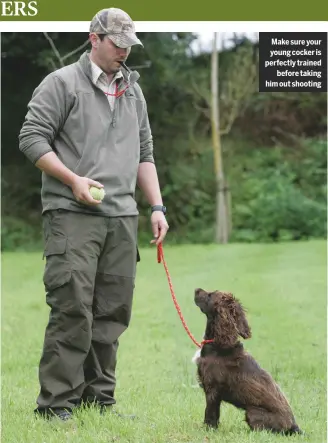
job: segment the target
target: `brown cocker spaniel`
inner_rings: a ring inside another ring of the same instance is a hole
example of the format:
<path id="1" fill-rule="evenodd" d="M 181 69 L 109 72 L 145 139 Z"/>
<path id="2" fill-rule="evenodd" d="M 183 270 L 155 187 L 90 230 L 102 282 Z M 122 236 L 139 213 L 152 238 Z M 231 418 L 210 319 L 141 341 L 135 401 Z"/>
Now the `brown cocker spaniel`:
<path id="1" fill-rule="evenodd" d="M 288 401 L 271 375 L 260 367 L 251 355 L 244 350 L 243 345 L 239 340 L 239 335 L 244 339 L 251 338 L 251 331 L 246 318 L 244 309 L 240 303 L 232 294 L 218 291 L 208 292 L 202 289 L 195 289 L 195 303 L 207 317 L 206 329 L 204 338 L 213 342 L 204 344 L 197 360 L 198 374 L 200 385 L 203 389 L 206 397 L 206 405 L 204 422 L 208 427 L 217 428 L 220 414 L 220 407 L 222 400 L 246 411 L 246 421 L 252 430 L 265 430 L 288 435 L 296 433 L 303 433 L 296 424 L 294 416 Z"/>

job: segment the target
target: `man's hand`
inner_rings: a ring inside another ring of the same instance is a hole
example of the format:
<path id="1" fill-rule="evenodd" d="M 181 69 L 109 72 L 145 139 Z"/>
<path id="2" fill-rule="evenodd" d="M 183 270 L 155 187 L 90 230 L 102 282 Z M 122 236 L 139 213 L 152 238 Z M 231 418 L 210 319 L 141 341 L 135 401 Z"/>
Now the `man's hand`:
<path id="1" fill-rule="evenodd" d="M 164 239 L 169 228 L 169 226 L 167 222 L 164 214 L 160 211 L 154 211 L 151 216 L 151 222 L 153 234 L 155 239 L 150 242 L 151 244 L 155 244 L 157 245 L 163 242 Z"/>
<path id="2" fill-rule="evenodd" d="M 91 195 L 89 191 L 90 186 L 94 186 L 98 188 L 103 188 L 103 185 L 98 182 L 88 178 L 84 177 L 76 176 L 73 180 L 71 185 L 72 191 L 77 201 L 84 204 L 91 205 L 97 205 L 102 202 L 94 199 Z"/>

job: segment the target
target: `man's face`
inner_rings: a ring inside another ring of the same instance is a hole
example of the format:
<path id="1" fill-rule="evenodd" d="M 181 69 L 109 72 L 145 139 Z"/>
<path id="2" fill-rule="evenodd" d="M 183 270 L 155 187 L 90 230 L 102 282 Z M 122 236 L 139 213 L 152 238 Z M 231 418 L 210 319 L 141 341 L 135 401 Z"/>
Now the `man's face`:
<path id="1" fill-rule="evenodd" d="M 102 70 L 108 74 L 114 74 L 118 72 L 121 68 L 120 61 L 126 61 L 127 58 L 132 48 L 118 48 L 106 35 L 101 41 L 98 36 L 94 35 L 91 38 L 91 39 L 97 64 L 100 66 Z"/>

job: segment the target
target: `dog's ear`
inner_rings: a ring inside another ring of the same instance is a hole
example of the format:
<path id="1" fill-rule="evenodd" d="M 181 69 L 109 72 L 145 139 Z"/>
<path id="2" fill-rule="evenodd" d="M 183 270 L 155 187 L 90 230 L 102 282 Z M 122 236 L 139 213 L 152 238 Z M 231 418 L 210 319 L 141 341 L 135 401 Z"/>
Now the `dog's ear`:
<path id="1" fill-rule="evenodd" d="M 219 344 L 226 347 L 230 347 L 235 345 L 237 338 L 237 328 L 234 316 L 234 310 L 232 309 L 231 302 L 230 298 L 219 296 L 215 303 L 216 313 L 213 319 L 213 324 L 214 340 Z"/>
<path id="2" fill-rule="evenodd" d="M 234 313 L 235 321 L 238 333 L 243 339 L 247 339 L 251 338 L 251 329 L 249 325 L 247 320 L 245 311 L 243 307 L 240 302 L 236 300 L 234 308 Z"/>

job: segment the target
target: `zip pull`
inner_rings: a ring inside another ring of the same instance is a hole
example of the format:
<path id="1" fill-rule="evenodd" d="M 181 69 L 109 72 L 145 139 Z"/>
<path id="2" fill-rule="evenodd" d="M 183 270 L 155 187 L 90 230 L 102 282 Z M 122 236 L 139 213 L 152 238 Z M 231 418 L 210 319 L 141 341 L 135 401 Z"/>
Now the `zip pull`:
<path id="1" fill-rule="evenodd" d="M 112 114 L 112 120 L 111 125 L 114 129 L 116 126 L 116 119 L 117 107 L 118 101 L 120 98 L 122 96 L 117 94 L 115 98 L 114 99 L 114 104 Z"/>
<path id="2" fill-rule="evenodd" d="M 112 118 L 111 125 L 114 129 L 116 126 L 116 108 L 117 98 L 115 98 L 114 104 L 112 112 Z"/>

